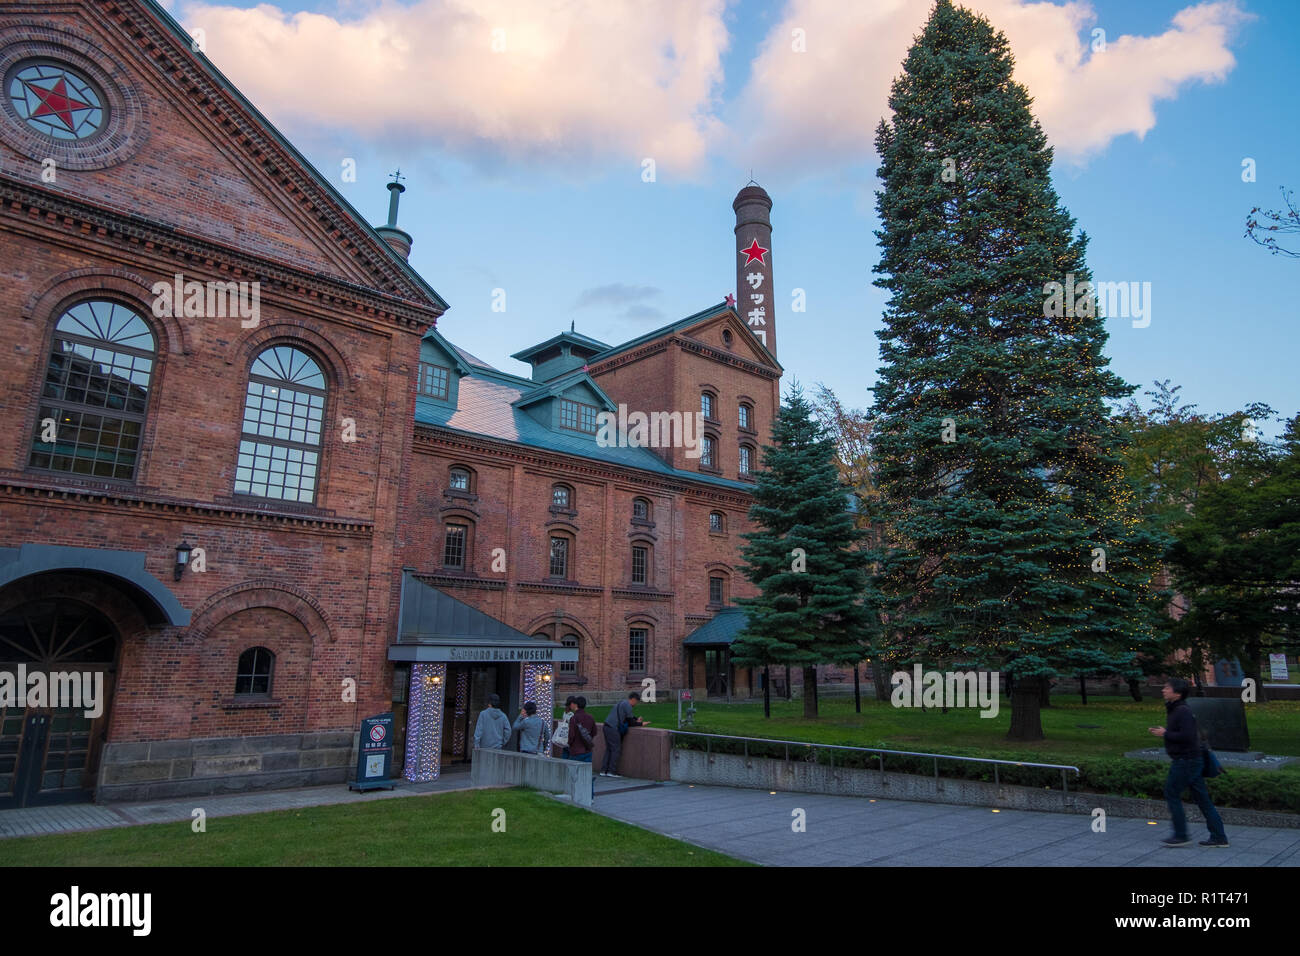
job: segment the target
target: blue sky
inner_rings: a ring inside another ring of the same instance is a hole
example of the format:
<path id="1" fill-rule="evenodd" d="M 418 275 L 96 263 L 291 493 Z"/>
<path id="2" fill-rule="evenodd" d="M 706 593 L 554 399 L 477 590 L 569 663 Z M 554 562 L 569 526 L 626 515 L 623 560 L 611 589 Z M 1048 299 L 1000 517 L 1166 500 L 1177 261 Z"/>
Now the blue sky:
<path id="1" fill-rule="evenodd" d="M 453 341 L 502 369 L 524 372 L 508 355 L 576 323 L 577 330 L 613 344 L 720 301 L 735 285 L 731 199 L 752 174 L 774 197 L 773 263 L 776 290 L 805 289 L 808 311 L 778 313 L 779 352 L 788 380 L 827 383 L 848 405 L 867 406 L 878 360 L 877 331 L 885 294 L 873 286 L 875 157 L 870 148 L 784 149 L 781 125 L 805 110 L 815 123 L 822 100 L 794 96 L 777 119 L 756 117 L 775 87 L 754 82 L 764 44 L 795 6 L 741 0 L 719 14 L 727 34 L 718 77 L 707 95 L 708 113 L 723 128 L 695 164 L 662 163 L 652 184 L 643 181 L 638 152 L 589 141 L 520 147 L 485 137 L 440 137 L 436 119 L 408 129 L 398 123 L 361 131 L 345 117 L 327 123 L 292 99 L 294 76 L 263 75 L 212 48 L 210 56 L 366 217 L 379 224 L 387 213 L 386 173 L 400 165 L 407 180 L 399 224 L 414 236 L 412 263 L 452 306 L 438 327 Z M 1111 367 L 1133 385 L 1170 378 L 1204 411 L 1227 411 L 1261 400 L 1288 417 L 1298 411 L 1295 370 L 1300 261 L 1272 256 L 1242 235 L 1251 206 L 1280 207 L 1280 185 L 1300 191 L 1300 129 L 1295 101 L 1300 5 L 1292 0 L 1240 0 L 1243 17 L 1225 44 L 1236 62 L 1218 79 L 1173 79 L 1152 104 L 1155 125 L 1142 136 L 1120 131 L 1081 155 L 1057 160 L 1056 189 L 1091 241 L 1089 263 L 1098 279 L 1152 283 L 1151 325 L 1134 329 L 1129 318 L 1109 320 Z M 1159 35 L 1190 2 L 1093 0 L 1094 22 L 1110 37 Z M 838 83 L 844 101 L 880 102 L 887 91 L 876 77 L 896 74 L 902 50 L 889 63 L 871 59 L 860 90 Z M 280 4 L 281 10 L 322 12 L 342 24 L 368 15 L 374 5 L 353 0 L 344 4 Z M 1099 94 L 1074 108 L 1078 125 L 1130 109 Z M 208 10 L 180 7 L 181 23 L 217 22 Z M 358 160 L 357 182 L 341 182 L 337 172 L 346 156 Z M 506 313 L 491 311 L 493 289 L 506 290 Z M 1242 182 L 1242 160 L 1255 160 L 1256 182 Z M 831 119 L 823 131 L 830 138 L 843 124 Z M 456 95 L 473 98 L 472 76 Z M 860 141 L 871 129 L 848 130 Z"/>

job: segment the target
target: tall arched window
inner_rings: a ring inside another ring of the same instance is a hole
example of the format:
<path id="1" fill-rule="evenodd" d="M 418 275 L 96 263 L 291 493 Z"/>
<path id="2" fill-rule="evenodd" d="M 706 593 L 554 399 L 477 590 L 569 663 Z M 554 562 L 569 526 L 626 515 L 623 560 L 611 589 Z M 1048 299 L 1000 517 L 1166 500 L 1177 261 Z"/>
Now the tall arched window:
<path id="1" fill-rule="evenodd" d="M 156 349 L 153 331 L 135 311 L 114 301 L 85 301 L 66 310 L 56 324 L 29 461 L 31 467 L 109 479 L 132 480 L 135 476 Z"/>
<path id="2" fill-rule="evenodd" d="M 260 352 L 250 369 L 235 484 L 236 493 L 300 502 L 313 502 L 316 494 L 327 383 L 319 364 L 304 351 L 287 345 L 277 345 Z"/>
<path id="3" fill-rule="evenodd" d="M 573 633 L 567 633 L 561 638 L 561 642 L 565 648 L 580 649 L 580 639 L 578 635 Z M 561 661 L 559 667 L 560 673 L 574 675 L 578 674 L 579 670 L 578 661 Z"/>

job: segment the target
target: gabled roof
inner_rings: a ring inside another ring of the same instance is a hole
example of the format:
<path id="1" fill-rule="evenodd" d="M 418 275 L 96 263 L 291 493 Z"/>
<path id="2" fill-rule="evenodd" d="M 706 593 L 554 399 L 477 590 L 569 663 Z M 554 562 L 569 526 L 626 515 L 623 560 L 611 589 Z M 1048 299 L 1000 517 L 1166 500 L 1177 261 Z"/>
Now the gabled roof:
<path id="1" fill-rule="evenodd" d="M 436 343 L 452 360 L 456 366 L 456 370 L 462 375 L 467 375 L 471 373 L 471 367 L 464 359 L 460 350 L 442 336 L 434 327 L 430 327 L 422 337 L 422 341 L 426 340 Z"/>
<path id="2" fill-rule="evenodd" d="M 670 467 L 648 447 L 600 446 L 590 435 L 549 429 L 516 404 L 523 395 L 540 389 L 532 380 L 491 369 L 475 368 L 472 374 L 462 377 L 458 386 L 458 402 L 455 408 L 417 393 L 415 408 L 416 426 L 437 427 L 469 436 L 508 442 L 607 464 L 637 469 L 662 477 L 689 481 L 752 494 L 752 484 Z"/>
<path id="3" fill-rule="evenodd" d="M 543 384 L 520 396 L 513 404 L 520 409 L 545 399 L 557 397 L 577 384 L 585 384 L 595 395 L 603 408 L 608 411 L 617 411 L 617 406 L 595 382 L 586 371 L 576 370 Z"/>
<path id="4" fill-rule="evenodd" d="M 703 322 L 729 314 L 744 328 L 756 347 L 772 367 L 784 370 L 775 357 L 757 337 L 750 334 L 735 309 L 724 301 L 713 306 L 618 345 L 606 348 L 603 352 L 591 357 L 589 364 L 595 364 L 633 349 L 641 345 L 672 334 Z"/>
<path id="5" fill-rule="evenodd" d="M 696 647 L 707 646 L 730 646 L 747 625 L 748 619 L 746 609 L 739 607 L 730 607 L 721 611 L 710 620 L 694 630 L 684 639 L 683 644 Z"/>
<path id="6" fill-rule="evenodd" d="M 369 222 L 336 190 L 329 179 L 321 174 L 238 89 L 206 56 L 195 51 L 193 37 L 155 0 L 138 0 L 176 40 L 171 53 L 204 71 L 221 89 L 224 94 L 246 111 L 279 148 L 284 151 L 328 202 L 333 203 L 356 228 L 375 254 L 382 257 L 411 283 L 413 290 L 432 301 L 441 312 L 450 307 L 406 260 L 388 245 Z"/>
<path id="7" fill-rule="evenodd" d="M 513 354 L 512 358 L 526 362 L 534 355 L 551 348 L 561 343 L 566 342 L 598 351 L 606 350 L 610 348 L 608 344 L 576 332 L 563 332 L 543 342 Z"/>

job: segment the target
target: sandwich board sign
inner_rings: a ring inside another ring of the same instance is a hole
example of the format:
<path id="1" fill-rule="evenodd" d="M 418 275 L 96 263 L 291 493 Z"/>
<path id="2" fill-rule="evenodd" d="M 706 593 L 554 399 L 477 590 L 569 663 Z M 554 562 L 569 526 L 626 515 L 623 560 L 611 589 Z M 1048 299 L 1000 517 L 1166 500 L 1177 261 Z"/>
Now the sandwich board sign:
<path id="1" fill-rule="evenodd" d="M 382 788 L 393 789 L 395 784 L 391 777 L 393 745 L 393 713 L 390 712 L 362 719 L 355 780 L 350 783 L 350 789 L 362 791 Z"/>

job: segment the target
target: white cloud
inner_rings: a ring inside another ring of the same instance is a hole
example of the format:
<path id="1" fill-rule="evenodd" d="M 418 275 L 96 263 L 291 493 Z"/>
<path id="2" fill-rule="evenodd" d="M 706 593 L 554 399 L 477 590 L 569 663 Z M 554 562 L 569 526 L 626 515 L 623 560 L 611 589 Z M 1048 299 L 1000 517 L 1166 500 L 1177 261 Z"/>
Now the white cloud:
<path id="1" fill-rule="evenodd" d="M 323 126 L 367 136 L 394 135 L 443 147 L 464 157 L 555 160 L 582 166 L 594 158 L 625 159 L 639 178 L 642 158 L 653 157 L 659 169 L 690 171 L 700 166 L 720 125 L 709 109 L 722 78 L 721 57 L 728 40 L 722 17 L 725 0 L 421 0 L 408 5 L 370 0 L 348 4 L 346 19 L 305 12 L 290 15 L 267 3 L 249 9 L 192 2 L 181 4 L 181 23 L 206 30 L 208 57 L 267 115 L 283 126 Z M 504 51 L 494 52 L 493 41 L 504 42 Z"/>
<path id="2" fill-rule="evenodd" d="M 1034 100 L 1033 109 L 1060 158 L 1079 163 L 1125 133 L 1141 137 L 1155 125 L 1155 102 L 1172 98 L 1188 83 L 1222 81 L 1236 63 L 1229 46 L 1237 25 L 1250 18 L 1234 0 L 1198 4 L 1179 11 L 1168 28 L 1154 36 L 1131 36 L 1098 21 L 1092 6 L 1080 0 L 1059 4 L 1021 0 L 961 0 L 960 4 L 987 16 L 1007 37 L 1016 60 L 1016 79 L 1027 87 Z M 912 0 L 874 0 L 866 5 L 835 0 L 790 0 L 781 21 L 766 37 L 741 98 L 737 128 L 759 130 L 743 147 L 744 154 L 763 155 L 798 168 L 872 157 L 875 126 L 886 115 L 889 87 L 933 5 Z M 1106 28 L 1106 51 L 1092 53 L 1092 28 Z M 807 52 L 793 52 L 792 36 L 795 29 L 803 29 Z"/>

